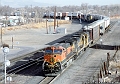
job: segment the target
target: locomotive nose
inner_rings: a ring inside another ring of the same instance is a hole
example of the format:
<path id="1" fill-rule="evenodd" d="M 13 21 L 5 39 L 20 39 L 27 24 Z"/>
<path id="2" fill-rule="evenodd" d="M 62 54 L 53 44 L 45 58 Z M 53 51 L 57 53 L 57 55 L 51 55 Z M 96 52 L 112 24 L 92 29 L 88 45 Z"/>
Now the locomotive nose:
<path id="1" fill-rule="evenodd" d="M 55 62 L 56 55 L 52 55 L 50 58 L 50 62 L 53 63 Z"/>
<path id="2" fill-rule="evenodd" d="M 50 62 L 54 63 L 55 62 L 55 58 L 53 56 L 50 58 Z"/>

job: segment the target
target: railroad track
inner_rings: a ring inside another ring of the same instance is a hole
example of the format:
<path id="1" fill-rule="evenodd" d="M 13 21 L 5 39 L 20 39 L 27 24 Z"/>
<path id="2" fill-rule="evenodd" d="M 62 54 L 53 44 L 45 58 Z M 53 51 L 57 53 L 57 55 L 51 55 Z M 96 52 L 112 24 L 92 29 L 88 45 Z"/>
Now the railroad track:
<path id="1" fill-rule="evenodd" d="M 50 84 L 51 82 L 55 77 L 45 77 L 42 81 L 41 80 L 39 84 Z"/>
<path id="2" fill-rule="evenodd" d="M 34 54 L 42 51 L 44 49 L 39 49 L 41 50 L 37 50 L 33 52 L 26 54 L 22 56 L 18 57 L 15 58 L 10 60 L 11 63 L 14 63 L 19 61 L 27 57 L 27 58 L 31 58 L 27 61 L 26 62 L 26 63 L 18 65 L 13 68 L 13 67 L 7 69 L 7 74 L 15 74 L 23 70 L 27 69 L 27 68 L 32 66 L 38 63 L 39 62 L 43 61 L 43 56 L 40 57 L 36 59 L 31 59 L 32 56 L 34 56 Z M 0 81 L 2 81 L 4 76 L 2 75 L 0 75 Z M 3 66 L 3 63 L 0 63 L 0 67 Z M 4 71 L 4 70 L 3 69 L 3 71 Z"/>
<path id="3" fill-rule="evenodd" d="M 43 61 L 43 57 L 41 60 L 41 58 L 37 58 L 39 59 L 29 61 L 24 64 L 21 65 L 7 71 L 7 74 L 15 74 L 25 69 L 34 65 L 38 63 L 38 62 L 38 61 L 35 60 L 39 60 L 39 62 L 41 61 Z"/>
<path id="4" fill-rule="evenodd" d="M 30 61 L 24 64 L 14 68 L 15 69 L 8 70 L 7 73 L 10 74 L 15 74 L 27 68 L 36 64 L 37 63 L 39 63 L 35 60 L 31 61 Z M 26 57 L 30 57 L 34 55 L 36 53 L 42 51 L 42 49 L 40 50 L 38 50 L 27 54 L 19 57 L 18 59 L 18 57 L 10 60 L 11 62 L 12 63 L 13 63 L 25 58 Z M 50 83 L 54 78 L 55 80 L 55 77 L 46 77 L 44 80 L 39 83 L 40 84 L 46 84 Z M 116 22 L 112 22 L 108 29 L 105 31 L 107 31 L 114 26 Z M 41 59 L 36 59 L 42 61 L 43 57 L 39 58 Z M 4 64 L 0 63 L 0 67 L 1 66 Z M 1 80 L 1 79 L 0 78 L 0 80 Z"/>
<path id="5" fill-rule="evenodd" d="M 43 61 L 43 60 L 42 56 L 41 58 L 39 58 L 35 60 L 31 60 L 27 62 L 26 63 L 11 69 L 7 70 L 7 74 L 8 74 L 12 75 L 13 78 L 13 75 L 19 73 L 19 72 L 28 68 L 29 67 L 36 65 L 38 62 L 39 60 L 39 62 Z M 60 73 L 57 77 L 45 77 L 41 82 L 40 80 L 39 84 L 48 84 L 54 81 L 55 79 L 56 78 L 60 75 Z M 2 80 L 4 76 L 2 74 L 0 77 L 0 80 Z M 61 74 L 67 69 L 70 65 L 66 68 L 65 67 Z M 74 56 L 73 54 L 72 58 Z"/>
<path id="6" fill-rule="evenodd" d="M 42 49 L 38 49 L 38 50 L 28 53 L 24 55 L 22 55 L 18 57 L 11 59 L 10 60 L 11 63 L 14 63 L 27 57 L 28 58 L 34 56 L 35 53 L 42 52 L 44 50 Z M 0 67 L 3 66 L 3 63 L 0 63 Z"/>
<path id="7" fill-rule="evenodd" d="M 29 61 L 24 64 L 21 65 L 11 69 L 7 70 L 7 74 L 8 74 L 12 75 L 12 78 L 14 74 L 16 74 L 24 70 L 37 64 L 38 62 L 38 61 L 37 61 L 35 60 L 39 60 L 39 61 L 40 62 L 44 61 L 40 58 L 37 58 L 39 59 Z M 4 76 L 2 74 L 0 77 L 0 80 L 1 82 Z"/>

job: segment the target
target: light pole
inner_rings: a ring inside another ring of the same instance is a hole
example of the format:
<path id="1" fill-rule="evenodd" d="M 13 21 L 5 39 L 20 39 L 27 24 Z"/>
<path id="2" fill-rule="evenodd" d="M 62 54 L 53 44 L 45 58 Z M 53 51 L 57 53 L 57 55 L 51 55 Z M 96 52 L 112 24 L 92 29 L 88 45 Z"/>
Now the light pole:
<path id="1" fill-rule="evenodd" d="M 5 84 L 6 84 L 6 68 L 7 64 L 6 61 L 7 63 L 6 59 L 6 55 L 9 51 L 9 48 L 8 47 L 4 47 L 3 49 L 4 57 L 4 70 L 5 80 Z"/>
<path id="2" fill-rule="evenodd" d="M 71 11 L 71 23 L 72 21 L 72 15 L 73 13 Z"/>
<path id="3" fill-rule="evenodd" d="M 110 11 L 109 13 L 109 18 L 110 16 Z"/>
<path id="4" fill-rule="evenodd" d="M 13 39 L 14 35 L 12 35 L 12 48 L 13 50 L 13 45 L 14 37 Z"/>

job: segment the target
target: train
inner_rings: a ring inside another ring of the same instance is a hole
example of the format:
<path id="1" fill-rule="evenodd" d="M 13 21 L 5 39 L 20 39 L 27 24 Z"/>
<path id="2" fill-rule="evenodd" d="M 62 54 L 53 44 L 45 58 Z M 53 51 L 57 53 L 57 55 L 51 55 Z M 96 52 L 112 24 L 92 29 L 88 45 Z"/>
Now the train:
<path id="1" fill-rule="evenodd" d="M 66 38 L 50 46 L 45 48 L 44 51 L 44 61 L 42 67 L 43 71 L 45 76 L 55 76 L 60 73 L 61 73 L 63 69 L 69 66 L 72 62 L 74 60 L 80 55 L 83 54 L 84 51 L 99 39 L 101 35 L 103 35 L 106 29 L 109 28 L 110 22 L 110 18 L 105 16 L 104 15 L 102 20 L 98 20 L 93 22 L 89 24 L 84 26 L 83 28 L 76 32 L 72 34 L 66 36 Z"/>
<path id="2" fill-rule="evenodd" d="M 91 23 L 98 20 L 101 20 L 105 17 L 103 15 L 95 14 L 85 14 L 77 12 L 57 12 L 56 11 L 56 15 L 55 15 L 56 19 L 65 19 L 65 17 L 69 17 L 69 20 L 75 19 L 76 20 L 82 19 L 81 20 L 86 22 Z M 54 15 L 55 13 L 53 12 L 49 13 L 45 13 L 43 16 L 43 18 L 54 18 Z"/>
<path id="3" fill-rule="evenodd" d="M 57 19 L 65 19 L 65 17 L 69 17 L 71 20 L 71 18 L 74 19 L 78 19 L 80 14 L 82 13 L 74 12 L 55 12 L 57 13 L 52 12 L 50 13 L 45 13 L 43 16 L 43 18 L 54 18 L 54 13 Z"/>

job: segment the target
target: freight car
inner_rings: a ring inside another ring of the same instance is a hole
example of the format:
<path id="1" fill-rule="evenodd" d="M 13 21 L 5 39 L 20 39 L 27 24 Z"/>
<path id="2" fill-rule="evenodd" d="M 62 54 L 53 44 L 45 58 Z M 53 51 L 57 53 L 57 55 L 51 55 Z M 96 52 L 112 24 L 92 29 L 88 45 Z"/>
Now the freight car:
<path id="1" fill-rule="evenodd" d="M 58 19 L 65 19 L 65 17 L 69 17 L 71 20 L 71 18 L 74 19 L 79 19 L 79 15 L 82 13 L 72 12 L 56 12 L 56 13 L 55 17 Z M 44 13 L 43 18 L 54 18 L 54 14 L 55 14 L 54 12 L 50 12 L 48 13 Z"/>
<path id="2" fill-rule="evenodd" d="M 97 36 L 97 38 L 101 35 L 103 35 L 106 29 L 109 27 L 110 23 L 110 18 L 105 16 L 104 16 L 102 20 L 100 20 L 94 21 L 94 22 L 87 25 L 82 28 L 84 31 L 91 31 L 95 33 L 96 31 L 97 35 L 93 34 L 96 36 Z"/>
<path id="3" fill-rule="evenodd" d="M 101 34 L 99 33 L 103 32 L 104 33 L 103 29 L 105 30 L 109 25 L 110 19 L 108 17 L 104 17 L 104 19 L 96 21 L 92 23 L 85 27 L 88 27 L 83 29 L 84 30 L 79 30 L 79 31 L 66 37 L 67 38 L 46 48 L 45 47 L 44 60 L 42 67 L 42 68 L 44 72 L 45 76 L 55 76 L 60 73 L 63 69 L 69 66 L 72 62 L 74 60 L 81 54 L 86 50 L 86 48 L 90 46 L 90 45 L 98 40 Z"/>
<path id="4" fill-rule="evenodd" d="M 73 18 L 75 20 L 76 18 L 76 20 L 80 18 L 81 14 L 82 13 L 74 12 L 69 12 L 67 17 L 69 17 L 71 21 Z"/>

